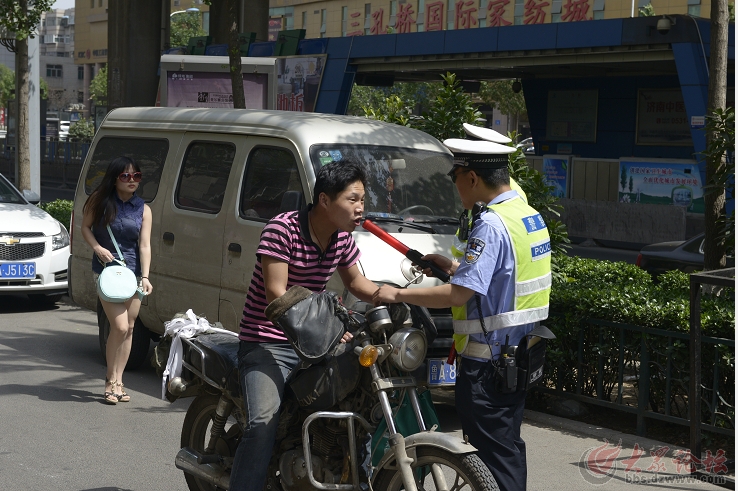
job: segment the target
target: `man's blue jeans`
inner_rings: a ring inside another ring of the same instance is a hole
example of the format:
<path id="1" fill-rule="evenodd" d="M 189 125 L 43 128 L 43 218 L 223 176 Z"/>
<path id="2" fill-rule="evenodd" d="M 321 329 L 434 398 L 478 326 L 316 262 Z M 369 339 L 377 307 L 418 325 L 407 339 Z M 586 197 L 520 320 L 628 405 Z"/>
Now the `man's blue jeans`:
<path id="1" fill-rule="evenodd" d="M 263 491 L 265 483 L 267 470 L 275 441 L 279 417 L 279 411 L 287 377 L 299 362 L 299 358 L 289 343 L 261 343 L 241 341 L 239 349 L 239 374 L 243 394 L 247 425 L 235 455 L 230 480 L 230 491 Z"/>

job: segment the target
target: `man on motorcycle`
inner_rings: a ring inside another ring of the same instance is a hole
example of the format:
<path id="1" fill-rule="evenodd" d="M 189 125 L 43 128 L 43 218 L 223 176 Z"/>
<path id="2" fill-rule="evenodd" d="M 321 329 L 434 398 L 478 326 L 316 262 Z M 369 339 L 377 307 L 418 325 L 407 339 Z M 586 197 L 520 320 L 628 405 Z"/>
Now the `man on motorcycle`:
<path id="1" fill-rule="evenodd" d="M 537 322 L 547 318 L 551 280 L 550 263 L 550 239 L 544 222 L 539 213 L 528 205 L 510 185 L 507 156 L 516 149 L 486 141 L 447 140 L 443 143 L 454 152 L 454 165 L 449 174 L 456 186 L 465 209 L 475 211 L 464 253 L 459 262 L 437 255 L 425 256 L 453 276 L 450 284 L 429 288 L 397 289 L 384 285 L 374 295 L 374 302 L 404 302 L 433 308 L 452 307 L 455 345 L 461 358 L 457 373 L 456 406 L 464 409 L 459 415 L 464 432 L 494 476 L 500 488 L 507 491 L 525 491 L 527 476 L 525 445 L 520 434 L 526 391 L 514 375 L 516 351 L 528 348 L 527 337 Z"/>
<path id="2" fill-rule="evenodd" d="M 287 376 L 297 366 L 299 359 L 281 330 L 266 318 L 264 310 L 271 301 L 285 294 L 291 286 L 300 285 L 316 293 L 322 292 L 333 273 L 337 270 L 344 284 L 353 295 L 368 302 L 378 287 L 361 274 L 357 265 L 360 253 L 350 233 L 360 224 L 363 211 L 366 177 L 362 167 L 352 162 L 341 161 L 327 164 L 317 173 L 312 204 L 305 210 L 288 212 L 275 216 L 262 231 L 253 275 L 247 295 L 240 326 L 239 371 L 247 423 L 235 456 L 230 478 L 230 490 L 263 491 L 268 466 L 276 436 L 280 405 Z M 341 342 L 349 341 L 352 336 L 347 331 Z"/>

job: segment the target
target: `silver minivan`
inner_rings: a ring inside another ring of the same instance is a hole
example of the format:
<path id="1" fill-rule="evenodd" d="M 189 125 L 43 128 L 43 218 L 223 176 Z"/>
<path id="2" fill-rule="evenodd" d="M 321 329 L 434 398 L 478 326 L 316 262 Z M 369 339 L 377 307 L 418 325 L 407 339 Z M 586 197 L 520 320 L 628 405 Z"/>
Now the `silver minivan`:
<path id="1" fill-rule="evenodd" d="M 92 252 L 80 233 L 83 205 L 104 174 L 111 159 L 124 154 L 139 162 L 144 176 L 138 191 L 153 211 L 151 279 L 155 291 L 144 299 L 136 325 L 129 367 L 136 367 L 146 360 L 150 340 L 163 332 L 163 323 L 187 308 L 236 332 L 255 261 L 255 253 L 264 224 L 276 214 L 305 207 L 311 200 L 316 171 L 328 162 L 352 159 L 364 165 L 368 175 L 365 216 L 408 246 L 422 253 L 448 254 L 463 206 L 447 173 L 452 164 L 452 155 L 437 139 L 414 129 L 358 117 L 276 111 L 189 108 L 120 108 L 109 113 L 96 134 L 84 164 L 77 187 L 73 213 L 69 288 L 73 301 L 98 313 L 100 347 L 104 356 L 109 325 L 97 298 L 91 265 Z M 406 286 L 416 276 L 408 259 L 360 227 L 353 235 L 362 253 L 359 268 L 370 280 Z M 451 321 L 449 309 L 430 309 L 440 334 L 429 351 L 429 357 L 446 359 L 451 342 Z M 350 302 L 337 274 L 328 285 Z M 452 383 L 455 372 L 447 367 L 438 384 Z M 423 278 L 421 287 L 438 284 L 436 279 Z"/>

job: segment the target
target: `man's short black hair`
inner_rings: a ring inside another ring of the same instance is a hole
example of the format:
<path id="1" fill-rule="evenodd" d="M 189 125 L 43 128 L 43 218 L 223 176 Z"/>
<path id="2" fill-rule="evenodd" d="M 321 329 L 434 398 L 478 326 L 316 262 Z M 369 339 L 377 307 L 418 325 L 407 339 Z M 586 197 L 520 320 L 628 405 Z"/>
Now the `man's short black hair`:
<path id="1" fill-rule="evenodd" d="M 322 167 L 317 174 L 314 188 L 313 199 L 313 203 L 317 203 L 321 193 L 325 193 L 330 199 L 335 199 L 337 195 L 343 191 L 351 184 L 357 181 L 361 181 L 364 186 L 366 186 L 366 174 L 362 166 L 355 162 L 348 160 L 343 160 L 336 162 L 332 162 Z"/>
<path id="2" fill-rule="evenodd" d="M 485 169 L 476 169 L 472 168 L 487 186 L 491 188 L 497 188 L 503 185 L 510 185 L 510 180 L 509 171 L 507 167 L 501 167 L 503 168 Z"/>

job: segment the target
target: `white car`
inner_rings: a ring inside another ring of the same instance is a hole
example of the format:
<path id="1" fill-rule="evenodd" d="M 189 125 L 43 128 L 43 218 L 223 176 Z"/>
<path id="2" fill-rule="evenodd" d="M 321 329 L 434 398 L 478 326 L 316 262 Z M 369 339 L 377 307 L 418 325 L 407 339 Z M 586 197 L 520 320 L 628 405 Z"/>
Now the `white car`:
<path id="1" fill-rule="evenodd" d="M 70 242 L 67 228 L 62 224 L 32 202 L 39 199 L 33 192 L 27 199 L 0 173 L 0 295 L 11 293 L 26 293 L 35 302 L 53 304 L 66 294 L 68 286 L 67 279 L 68 259 L 70 255 Z"/>
<path id="2" fill-rule="evenodd" d="M 70 122 L 68 121 L 61 121 L 59 125 L 59 131 L 58 136 L 60 141 L 67 141 L 69 137 Z"/>

